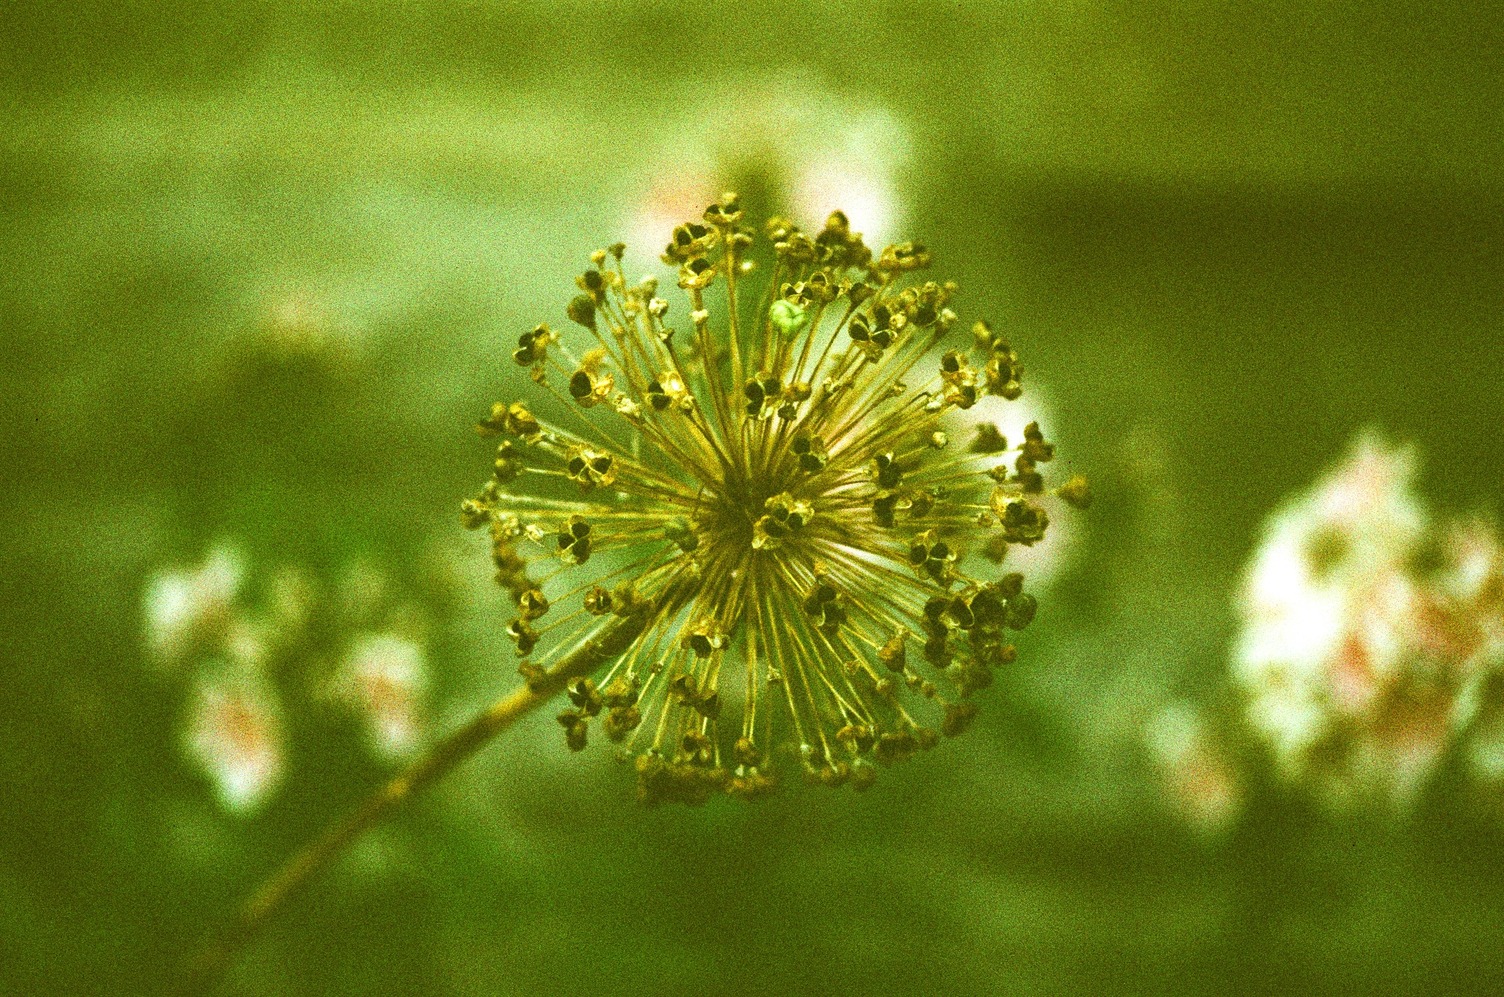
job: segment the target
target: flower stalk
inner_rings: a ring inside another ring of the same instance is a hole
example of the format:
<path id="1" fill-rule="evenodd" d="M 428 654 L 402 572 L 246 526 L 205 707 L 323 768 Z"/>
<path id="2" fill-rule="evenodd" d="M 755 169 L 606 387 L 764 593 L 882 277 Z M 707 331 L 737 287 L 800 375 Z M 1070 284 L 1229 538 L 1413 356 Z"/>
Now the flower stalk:
<path id="1" fill-rule="evenodd" d="M 189 959 L 176 992 L 184 997 L 210 994 L 238 956 L 285 907 L 339 858 L 358 839 L 408 799 L 443 778 L 521 718 L 553 697 L 573 678 L 588 673 L 621 653 L 640 633 L 654 613 L 650 608 L 618 621 L 615 627 L 560 660 L 549 671 L 532 677 L 524 686 L 501 698 L 370 795 L 359 807 L 293 855 L 251 894 L 228 924 Z"/>

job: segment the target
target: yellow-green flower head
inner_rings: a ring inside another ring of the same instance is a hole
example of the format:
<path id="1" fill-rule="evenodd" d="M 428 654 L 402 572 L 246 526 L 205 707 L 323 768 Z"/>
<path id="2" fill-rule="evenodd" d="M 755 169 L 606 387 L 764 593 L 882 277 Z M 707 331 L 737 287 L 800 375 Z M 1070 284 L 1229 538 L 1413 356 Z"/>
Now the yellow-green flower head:
<path id="1" fill-rule="evenodd" d="M 582 332 L 566 338 L 543 324 L 523 334 L 513 355 L 538 386 L 532 399 L 496 404 L 478 428 L 501 438 L 493 478 L 462 510 L 467 525 L 490 528 L 497 578 L 517 608 L 508 629 L 530 683 L 567 672 L 570 704 L 558 717 L 569 747 L 579 750 L 599 732 L 636 763 L 642 800 L 700 802 L 717 791 L 750 798 L 774 788 L 779 772 L 796 766 L 817 783 L 866 787 L 884 766 L 964 730 L 975 712 L 969 698 L 1015 657 L 1011 636 L 1036 614 L 1022 577 L 999 566 L 1008 546 L 1036 544 L 1049 526 L 1037 501 L 1054 448 L 1034 424 L 1015 442 L 986 424 L 972 438 L 951 440 L 941 422 L 989 393 L 1017 399 L 1022 371 L 1007 339 L 982 322 L 956 331 L 955 284 L 920 280 L 931 255 L 918 243 L 890 246 L 875 256 L 839 211 L 814 235 L 775 217 L 757 241 L 734 194 L 674 231 L 661 259 L 677 270 L 678 303 L 660 297 L 658 280 L 627 281 L 620 244 L 595 253 L 565 314 Z M 1074 505 L 1087 503 L 1085 482 L 1075 478 L 1058 492 Z"/>

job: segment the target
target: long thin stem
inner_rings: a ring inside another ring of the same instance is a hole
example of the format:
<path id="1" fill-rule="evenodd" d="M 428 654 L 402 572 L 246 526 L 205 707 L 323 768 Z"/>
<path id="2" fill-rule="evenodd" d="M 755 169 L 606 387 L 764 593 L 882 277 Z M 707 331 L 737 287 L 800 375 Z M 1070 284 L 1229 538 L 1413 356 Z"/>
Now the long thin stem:
<path id="1" fill-rule="evenodd" d="M 294 854 L 249 896 L 233 919 L 188 961 L 175 992 L 183 997 L 210 994 L 238 955 L 286 905 L 339 857 L 355 841 L 407 799 L 442 778 L 521 717 L 553 697 L 571 679 L 591 671 L 623 652 L 642 632 L 653 614 L 645 609 L 621 620 L 562 658 L 544 674 L 496 702 L 372 794 L 358 808 Z"/>

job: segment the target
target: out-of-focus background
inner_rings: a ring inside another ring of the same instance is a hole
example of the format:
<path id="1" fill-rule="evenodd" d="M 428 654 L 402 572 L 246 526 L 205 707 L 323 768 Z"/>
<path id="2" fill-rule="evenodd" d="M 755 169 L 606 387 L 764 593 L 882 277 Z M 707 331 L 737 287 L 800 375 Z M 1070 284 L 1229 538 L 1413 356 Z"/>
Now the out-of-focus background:
<path id="1" fill-rule="evenodd" d="M 0 993 L 154 993 L 184 949 L 277 861 L 376 784 L 397 758 L 516 683 L 503 594 L 489 586 L 484 541 L 458 528 L 456 507 L 490 472 L 473 420 L 523 381 L 507 357 L 520 330 L 558 322 L 590 249 L 625 238 L 645 273 L 668 232 L 728 186 L 814 226 L 840 205 L 873 243 L 922 238 L 962 290 L 959 311 L 1008 329 L 1027 366 L 1027 391 L 1069 469 L 1091 476 L 1099 501 L 1067 526 L 1016 669 L 986 694 L 973 732 L 886 774 L 867 795 L 794 786 L 766 802 L 643 810 L 604 749 L 570 757 L 550 716 L 537 716 L 366 841 L 244 956 L 225 994 L 825 993 L 1422 992 L 1490 989 L 1504 965 L 1504 810 L 1434 798 L 1404 820 L 1364 810 L 1335 817 L 1255 778 L 1231 826 L 1198 831 L 1167 802 L 1142 732 L 1171 700 L 1218 701 L 1236 632 L 1235 594 L 1265 514 L 1373 424 L 1420 446 L 1426 495 L 1441 509 L 1499 511 L 1504 357 L 1504 19 L 1488 5 L 1055 3 L 761 5 L 270 3 L 232 5 L 22 4 L 0 16 L 0 858 Z M 218 580 L 266 621 L 310 591 L 341 613 L 352 647 L 315 635 L 278 658 L 276 705 L 249 731 L 275 734 L 275 755 L 211 783 L 201 727 L 217 700 L 170 649 L 172 614 Z M 418 704 L 370 734 L 347 708 L 354 647 L 408 663 L 381 674 Z"/>

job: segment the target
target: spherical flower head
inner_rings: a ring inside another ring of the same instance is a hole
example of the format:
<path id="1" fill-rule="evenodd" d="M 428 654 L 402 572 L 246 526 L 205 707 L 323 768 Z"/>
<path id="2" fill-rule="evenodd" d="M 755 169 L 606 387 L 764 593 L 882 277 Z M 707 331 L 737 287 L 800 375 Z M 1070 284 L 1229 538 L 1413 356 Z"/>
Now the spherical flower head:
<path id="1" fill-rule="evenodd" d="M 1379 795 L 1401 805 L 1412 800 L 1468 717 L 1482 709 L 1474 688 L 1504 660 L 1498 640 L 1504 615 L 1496 595 L 1501 559 L 1493 534 L 1478 524 L 1437 523 L 1413 490 L 1414 453 L 1369 433 L 1359 439 L 1346 459 L 1309 491 L 1292 499 L 1272 516 L 1249 571 L 1242 602 L 1244 625 L 1235 665 L 1252 726 L 1267 739 L 1285 776 L 1310 782 L 1334 802 Z"/>
<path id="2" fill-rule="evenodd" d="M 1055 449 L 1035 422 L 1007 441 L 995 427 L 952 442 L 944 420 L 991 395 L 1014 400 L 1021 392 L 1021 364 L 1007 337 L 984 322 L 963 326 L 952 306 L 956 285 L 923 279 L 931 253 L 907 242 L 874 253 L 838 210 L 813 234 L 782 217 L 768 220 L 759 239 L 732 194 L 674 230 L 662 256 L 682 294 L 671 302 L 656 277 L 631 282 L 621 268 L 622 244 L 595 253 L 564 313 L 577 330 L 569 337 L 544 324 L 521 334 L 513 357 L 537 386 L 527 399 L 496 403 L 478 429 L 498 441 L 492 478 L 461 512 L 467 525 L 489 530 L 496 577 L 517 610 L 507 629 L 530 684 L 546 689 L 549 676 L 568 677 L 568 706 L 557 715 L 569 748 L 582 749 L 599 732 L 635 764 L 642 800 L 699 802 L 716 793 L 761 796 L 792 766 L 819 784 L 869 786 L 877 770 L 964 731 L 976 711 L 970 698 L 1016 657 L 1012 637 L 1035 617 L 1036 601 L 1006 560 L 1007 550 L 1041 543 L 1050 528 L 1045 477 Z M 1074 506 L 1090 501 L 1083 479 L 1073 479 L 1054 493 Z"/>

